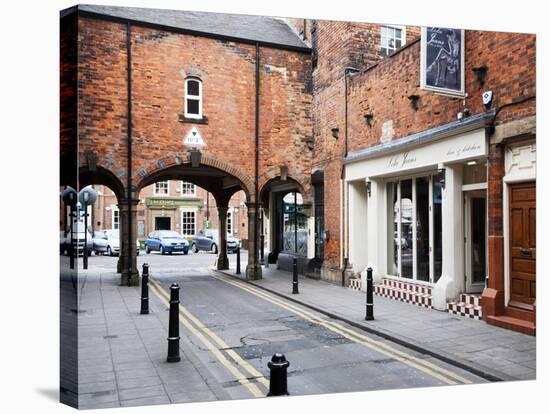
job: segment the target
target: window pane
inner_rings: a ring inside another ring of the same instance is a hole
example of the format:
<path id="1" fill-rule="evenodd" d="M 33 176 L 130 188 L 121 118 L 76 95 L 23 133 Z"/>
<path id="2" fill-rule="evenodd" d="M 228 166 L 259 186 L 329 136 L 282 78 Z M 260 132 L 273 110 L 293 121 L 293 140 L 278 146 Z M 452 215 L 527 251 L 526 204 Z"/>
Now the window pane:
<path id="1" fill-rule="evenodd" d="M 413 263 L 412 228 L 412 179 L 400 181 L 401 189 L 401 236 L 401 277 L 408 278 L 412 278 L 413 274 Z"/>
<path id="2" fill-rule="evenodd" d="M 199 114 L 199 101 L 197 100 L 191 99 L 187 99 L 187 113 L 192 114 Z"/>
<path id="3" fill-rule="evenodd" d="M 398 272 L 398 258 L 397 254 L 398 250 L 398 215 L 399 207 L 397 197 L 397 183 L 393 182 L 387 183 L 388 217 L 388 232 L 387 230 L 388 238 L 388 274 L 397 276 Z"/>
<path id="4" fill-rule="evenodd" d="M 187 94 L 190 95 L 199 96 L 199 82 L 194 80 L 189 80 L 187 83 Z"/>
<path id="5" fill-rule="evenodd" d="M 434 255 L 434 277 L 433 282 L 435 283 L 440 279 L 442 268 L 442 214 L 441 207 L 442 199 L 441 184 L 435 175 L 433 181 L 433 215 L 434 237 L 433 243 Z"/>
<path id="6" fill-rule="evenodd" d="M 423 281 L 429 281 L 429 261 L 430 257 L 429 250 L 429 177 L 420 177 L 416 179 L 416 241 L 417 275 L 417 279 Z"/>
<path id="7" fill-rule="evenodd" d="M 471 247 L 472 283 L 481 283 L 485 282 L 486 264 L 486 198 L 476 197 L 471 199 Z"/>
<path id="8" fill-rule="evenodd" d="M 195 233 L 195 212 L 193 211 L 183 211 L 182 214 L 182 234 L 187 236 L 196 234 Z"/>

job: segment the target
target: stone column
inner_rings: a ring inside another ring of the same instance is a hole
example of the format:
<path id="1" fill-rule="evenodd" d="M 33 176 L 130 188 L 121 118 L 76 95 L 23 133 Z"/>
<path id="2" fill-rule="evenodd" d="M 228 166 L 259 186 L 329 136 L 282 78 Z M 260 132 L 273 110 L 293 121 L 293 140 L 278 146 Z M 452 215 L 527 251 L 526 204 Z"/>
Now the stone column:
<path id="1" fill-rule="evenodd" d="M 464 236 L 463 205 L 462 182 L 462 164 L 452 164 L 450 165 L 445 165 L 445 188 L 442 192 L 442 274 L 435 286 L 433 290 L 433 307 L 438 310 L 445 311 L 447 305 L 447 301 L 455 299 L 460 293 L 464 291 Z"/>
<path id="2" fill-rule="evenodd" d="M 120 243 L 119 248 L 119 253 L 117 263 L 117 273 L 121 274 L 124 268 L 126 268 L 127 255 L 125 251 L 126 243 Z M 123 234 L 127 234 L 126 225 L 127 227 L 127 219 L 126 221 L 127 215 L 124 220 L 122 219 L 121 208 L 121 203 L 118 204 L 119 212 L 119 240 L 123 240 Z M 127 204 L 126 207 L 127 209 Z"/>
<path id="3" fill-rule="evenodd" d="M 229 269 L 229 262 L 227 254 L 227 217 L 228 207 L 226 206 L 222 207 L 218 206 L 217 208 L 218 212 L 219 228 L 219 238 L 218 236 L 219 244 L 218 249 L 217 270 L 225 270 Z"/>
<path id="4" fill-rule="evenodd" d="M 254 203 L 247 203 L 248 215 L 248 263 L 246 269 L 246 280 L 258 280 L 262 278 L 262 271 L 259 258 L 259 235 L 261 230 L 259 220 L 259 209 L 261 208 L 260 204 Z M 257 232 L 255 235 L 255 222 L 257 226 Z"/>
<path id="5" fill-rule="evenodd" d="M 139 202 L 139 199 L 133 199 L 131 202 L 131 208 L 128 210 L 128 203 L 126 200 L 122 200 L 119 205 L 119 210 L 121 227 L 120 238 L 120 259 L 122 273 L 121 278 L 121 285 L 126 287 L 129 283 L 132 286 L 139 286 L 139 273 L 137 269 L 137 252 L 136 248 L 137 232 L 137 206 Z M 130 263 L 128 265 L 128 251 L 130 251 L 131 257 Z M 129 219 L 131 215 L 132 227 L 129 226 Z M 130 235 L 130 243 L 128 243 L 129 233 Z"/>

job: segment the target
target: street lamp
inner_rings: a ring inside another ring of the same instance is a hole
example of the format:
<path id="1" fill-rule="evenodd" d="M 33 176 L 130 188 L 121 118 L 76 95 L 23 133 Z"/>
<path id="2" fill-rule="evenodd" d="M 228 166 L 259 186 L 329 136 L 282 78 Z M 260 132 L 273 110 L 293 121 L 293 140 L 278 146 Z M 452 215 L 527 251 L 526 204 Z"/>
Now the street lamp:
<path id="1" fill-rule="evenodd" d="M 97 198 L 97 193 L 92 187 L 86 187 L 80 191 L 79 195 L 79 199 L 84 208 L 84 243 L 83 262 L 83 266 L 85 270 L 88 268 L 88 247 L 87 243 L 88 239 L 88 230 L 87 226 L 88 220 L 88 211 L 87 207 L 94 204 Z"/>
<path id="2" fill-rule="evenodd" d="M 78 195 L 75 189 L 69 186 L 62 193 L 62 197 L 65 207 L 65 217 L 67 217 L 67 207 L 71 208 L 70 209 L 69 219 L 70 223 L 70 246 L 68 250 L 70 258 L 70 268 L 74 270 L 74 264 L 73 233 L 73 227 L 74 213 L 74 209 L 77 203 Z M 66 231 L 66 223 L 65 227 L 64 231 Z"/>

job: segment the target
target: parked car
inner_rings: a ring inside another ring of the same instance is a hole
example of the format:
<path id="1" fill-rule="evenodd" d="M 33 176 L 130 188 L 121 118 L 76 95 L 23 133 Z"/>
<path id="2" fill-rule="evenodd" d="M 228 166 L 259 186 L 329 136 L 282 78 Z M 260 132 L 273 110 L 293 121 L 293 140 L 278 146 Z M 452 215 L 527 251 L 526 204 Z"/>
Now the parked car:
<path id="1" fill-rule="evenodd" d="M 218 235 L 219 231 L 216 229 L 204 229 L 206 230 L 201 230 L 196 234 L 193 237 L 191 244 L 191 249 L 195 254 L 201 250 L 210 252 L 216 254 L 218 253 L 219 243 Z M 235 253 L 240 245 L 239 241 L 232 236 L 233 235 L 227 234 L 227 253 Z"/>
<path id="2" fill-rule="evenodd" d="M 118 255 L 120 252 L 120 231 L 117 229 L 110 229 L 106 230 L 102 230 L 94 232 L 93 243 L 93 250 L 96 255 L 106 253 L 110 256 Z M 140 251 L 140 246 L 139 241 L 136 240 L 136 250 L 138 256 Z"/>
<path id="3" fill-rule="evenodd" d="M 146 253 L 150 253 L 152 251 L 158 251 L 163 255 L 167 253 L 171 254 L 175 252 L 181 252 L 185 255 L 187 255 L 189 250 L 189 242 L 177 232 L 168 230 L 160 230 L 149 233 L 148 237 L 145 242 Z"/>
<path id="4" fill-rule="evenodd" d="M 84 250 L 85 240 L 86 238 L 87 245 L 88 255 L 90 255 L 93 249 L 93 240 L 92 235 L 90 229 L 88 229 L 88 233 L 86 237 L 83 223 L 75 223 L 73 228 L 73 232 L 72 239 L 73 247 L 76 251 L 78 255 L 83 254 Z M 60 252 L 63 256 L 63 254 L 69 254 L 71 243 L 71 237 L 70 228 L 65 231 L 60 232 Z"/>

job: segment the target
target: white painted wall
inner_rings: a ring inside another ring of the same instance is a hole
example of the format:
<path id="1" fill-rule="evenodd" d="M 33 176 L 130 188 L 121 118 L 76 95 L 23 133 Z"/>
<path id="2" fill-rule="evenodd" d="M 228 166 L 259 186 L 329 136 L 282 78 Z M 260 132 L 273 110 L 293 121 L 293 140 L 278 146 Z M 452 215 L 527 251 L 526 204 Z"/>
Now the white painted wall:
<path id="1" fill-rule="evenodd" d="M 444 164 L 446 187 L 442 192 L 442 274 L 439 280 L 435 285 L 433 291 L 432 304 L 435 309 L 442 310 L 446 310 L 447 301 L 456 299 L 460 293 L 464 291 L 464 239 L 462 177 L 463 168 L 462 164 Z"/>
<path id="2" fill-rule="evenodd" d="M 367 202 L 367 192 L 365 182 L 363 180 L 348 183 L 349 209 L 350 224 L 349 229 L 349 259 L 354 273 L 363 271 L 368 262 L 368 238 L 367 219 L 368 215 Z"/>

